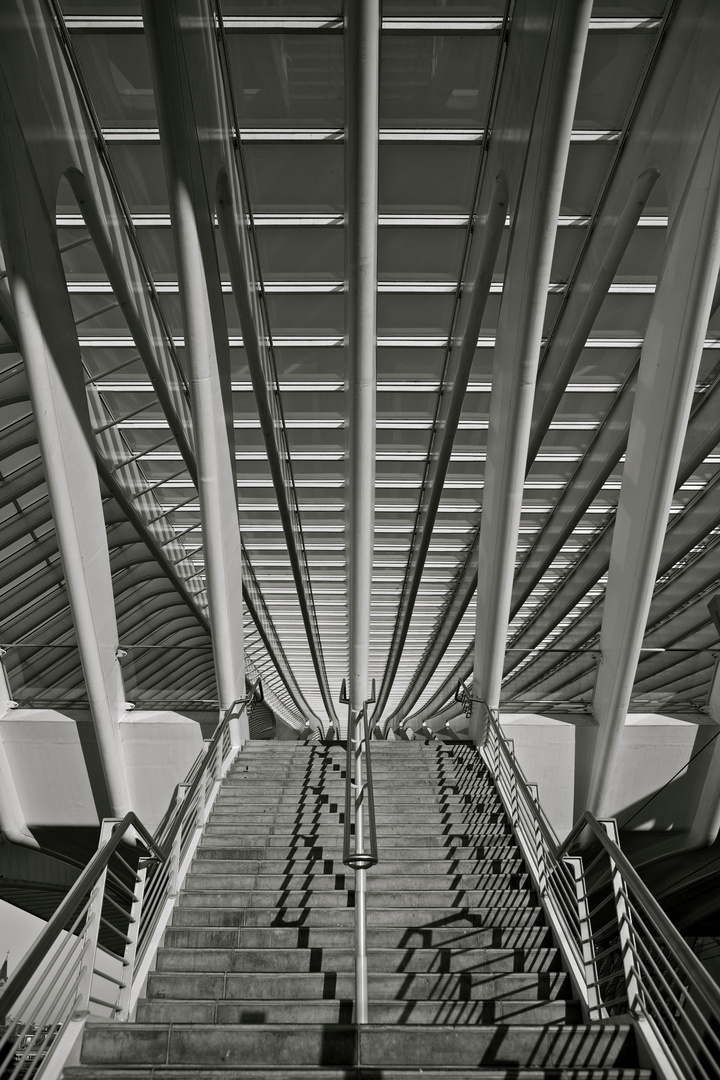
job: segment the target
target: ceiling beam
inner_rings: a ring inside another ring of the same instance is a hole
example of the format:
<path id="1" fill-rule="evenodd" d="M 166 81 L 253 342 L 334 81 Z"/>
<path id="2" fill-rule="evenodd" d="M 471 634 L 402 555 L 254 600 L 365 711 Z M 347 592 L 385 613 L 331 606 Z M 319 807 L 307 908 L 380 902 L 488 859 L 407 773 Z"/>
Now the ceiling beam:
<path id="1" fill-rule="evenodd" d="M 348 499 L 346 545 L 348 568 L 349 696 L 352 713 L 359 712 L 370 695 L 369 657 L 375 502 L 376 362 L 379 100 L 380 58 L 380 0 L 348 0 L 345 6 L 345 201 L 346 347 L 348 378 L 347 401 L 348 427 Z"/>

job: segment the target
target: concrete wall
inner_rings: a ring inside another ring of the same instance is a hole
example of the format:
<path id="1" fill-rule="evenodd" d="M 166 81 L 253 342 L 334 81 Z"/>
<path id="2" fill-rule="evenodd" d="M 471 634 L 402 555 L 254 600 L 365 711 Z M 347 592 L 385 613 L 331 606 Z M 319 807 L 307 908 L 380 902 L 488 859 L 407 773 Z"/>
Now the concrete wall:
<path id="1" fill-rule="evenodd" d="M 18 709 L 7 712 L 0 720 L 0 735 L 25 819 L 29 827 L 58 826 L 80 827 L 97 825 L 102 818 L 109 815 L 93 726 L 88 713 L 83 711 L 29 710 Z M 152 831 L 162 818 L 176 784 L 180 783 L 203 747 L 201 730 L 196 722 L 173 712 L 137 711 L 129 714 L 120 724 L 121 739 L 134 811 Z"/>
<path id="2" fill-rule="evenodd" d="M 700 725 L 688 720 L 654 714 L 629 714 L 623 734 L 621 754 L 611 788 L 611 815 L 616 817 L 621 828 L 627 825 L 632 829 L 686 832 L 692 827 L 705 776 L 703 752 L 677 779 L 671 779 L 708 741 L 718 728 L 709 717 Z M 589 717 L 574 715 L 548 717 L 532 714 L 507 714 L 501 714 L 501 725 L 507 737 L 513 740 L 516 755 L 528 781 L 538 783 L 540 803 L 559 836 L 564 837 L 581 812 L 575 793 L 589 767 L 596 729 Z M 663 788 L 656 798 L 648 800 Z"/>

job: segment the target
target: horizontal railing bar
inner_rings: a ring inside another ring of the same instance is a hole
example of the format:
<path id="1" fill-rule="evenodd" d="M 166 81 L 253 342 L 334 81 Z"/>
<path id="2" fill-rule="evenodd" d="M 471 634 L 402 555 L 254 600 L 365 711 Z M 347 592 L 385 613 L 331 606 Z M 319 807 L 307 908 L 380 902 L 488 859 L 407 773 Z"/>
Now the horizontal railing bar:
<path id="1" fill-rule="evenodd" d="M 98 942 L 96 946 L 97 949 L 119 963 L 124 967 L 128 967 L 128 962 L 123 958 L 119 956 L 114 952 L 106 947 L 102 943 Z"/>
<path id="2" fill-rule="evenodd" d="M 127 944 L 130 944 L 131 938 L 126 935 L 105 918 L 101 916 L 100 919 L 100 923 L 107 928 L 111 930 L 122 940 Z"/>
<path id="3" fill-rule="evenodd" d="M 137 899 L 134 891 L 109 867 L 107 869 L 108 877 L 112 879 L 112 884 L 117 887 L 120 891 L 124 892 L 126 896 L 134 902 Z M 139 876 L 134 872 L 133 877 L 136 885 L 140 880 Z"/>
<path id="4" fill-rule="evenodd" d="M 90 995 L 88 999 L 91 1003 L 110 1009 L 113 1012 L 119 1012 L 121 1007 L 104 999 L 98 998 Z"/>
<path id="5" fill-rule="evenodd" d="M 114 984 L 120 989 L 125 989 L 126 983 L 114 976 L 102 971 L 101 969 L 93 968 L 93 973 Z"/>
<path id="6" fill-rule="evenodd" d="M 106 893 L 103 897 L 103 907 L 106 903 L 113 907 L 126 918 L 129 924 L 133 924 L 136 920 L 128 915 L 126 908 L 125 908 Z"/>
<path id="7" fill-rule="evenodd" d="M 694 1000 L 688 989 L 682 988 L 682 996 L 686 999 L 686 1003 L 692 1006 L 694 1011 L 700 1019 L 703 1031 L 701 1032 L 696 1023 L 691 1020 L 688 1011 L 687 1005 L 683 1006 L 680 1000 L 655 962 L 653 956 L 648 953 L 648 960 L 655 972 L 657 978 L 661 980 L 667 993 L 672 999 L 681 1015 L 685 1017 L 687 1024 L 700 1040 L 709 1036 L 714 1041 L 717 1051 L 720 1052 L 720 1041 L 712 1026 Z M 657 1007 L 657 1001 L 652 992 L 656 989 L 652 981 L 649 986 L 644 988 L 645 997 Z M 641 956 L 637 955 L 638 966 L 647 969 L 647 962 L 643 960 Z M 667 1004 L 661 999 L 662 1004 L 667 1008 Z M 647 950 L 643 943 L 643 948 L 647 954 Z"/>
<path id="8" fill-rule="evenodd" d="M 673 1031 L 659 1014 L 647 1013 L 647 1018 L 650 1023 L 672 1048 L 671 1053 L 682 1061 L 686 1066 L 690 1066 L 688 1072 L 699 1068 L 706 1080 L 714 1080 L 705 1068 L 693 1050 L 676 1021 L 673 1020 L 674 1033 L 676 1037 L 682 1035 L 683 1039 L 687 1046 L 691 1056 L 695 1063 L 693 1066 L 688 1059 L 687 1052 L 678 1045 L 677 1038 L 673 1039 Z"/>

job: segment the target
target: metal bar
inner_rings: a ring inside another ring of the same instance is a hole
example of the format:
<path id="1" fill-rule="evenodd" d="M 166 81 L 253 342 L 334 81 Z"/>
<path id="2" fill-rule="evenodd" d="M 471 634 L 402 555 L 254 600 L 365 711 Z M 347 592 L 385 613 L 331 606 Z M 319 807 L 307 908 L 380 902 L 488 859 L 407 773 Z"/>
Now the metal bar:
<path id="1" fill-rule="evenodd" d="M 720 209 L 720 103 L 716 99 L 671 228 L 662 271 L 644 341 L 612 546 L 600 638 L 603 661 L 599 668 L 593 702 L 598 734 L 584 805 L 601 815 L 607 803 L 638 663 L 691 408 L 720 262 L 720 238 L 714 226 Z"/>
<path id="2" fill-rule="evenodd" d="M 143 4 L 145 35 L 149 48 L 163 153 L 169 182 L 169 196 L 185 330 L 185 343 L 189 366 L 206 576 L 214 658 L 221 711 L 240 696 L 245 682 L 242 605 L 242 556 L 238 518 L 229 352 L 226 321 L 214 239 L 214 207 L 208 202 L 208 189 L 215 196 L 205 174 L 201 138 L 193 120 L 192 79 L 186 63 L 200 30 L 195 19 L 188 39 L 174 6 L 147 2 Z M 230 724 L 233 746 L 249 738 L 248 723 L 235 714 Z"/>
<path id="3" fill-rule="evenodd" d="M 0 993 L 0 1015 L 7 1015 L 60 935 L 66 923 L 102 873 L 130 828 L 135 829 L 149 848 L 163 861 L 166 857 L 140 820 L 131 812 L 123 818 L 103 848 L 95 854 L 45 927 L 16 970 Z"/>
<path id="4" fill-rule="evenodd" d="M 442 424 L 439 445 L 432 461 L 432 482 L 428 495 L 423 489 L 416 530 L 420 527 L 420 537 L 413 537 L 413 547 L 407 569 L 400 606 L 374 715 L 381 715 L 392 686 L 407 635 L 445 481 L 466 392 L 497 256 L 504 229 L 509 195 L 506 176 L 502 173 L 496 177 L 483 234 L 482 247 L 474 280 L 469 288 L 469 307 L 457 363 L 452 376 L 452 388 Z"/>
<path id="5" fill-rule="evenodd" d="M 380 0 L 350 0 L 345 6 L 345 200 L 346 334 L 348 365 L 348 527 L 347 531 L 349 628 L 349 698 L 357 714 L 368 695 L 370 623 L 374 530 L 375 481 L 377 253 L 380 35 Z"/>
<path id="6" fill-rule="evenodd" d="M 545 73 L 540 87 L 538 107 L 544 123 L 532 133 L 525 165 L 528 176 L 510 213 L 514 216 L 512 254 L 507 267 L 494 356 L 482 523 L 479 542 L 476 634 L 472 696 L 485 700 L 492 709 L 499 705 L 513 581 L 534 394 L 555 235 L 574 112 L 593 0 L 560 0 L 549 36 Z M 470 719 L 470 736 L 481 745 L 487 734 L 486 718 L 475 708 Z"/>

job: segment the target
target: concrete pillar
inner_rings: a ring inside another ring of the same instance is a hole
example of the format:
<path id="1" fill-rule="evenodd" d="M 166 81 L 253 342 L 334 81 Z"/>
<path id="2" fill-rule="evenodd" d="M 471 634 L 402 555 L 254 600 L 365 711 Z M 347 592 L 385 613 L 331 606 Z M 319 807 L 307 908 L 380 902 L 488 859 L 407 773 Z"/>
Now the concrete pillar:
<path id="1" fill-rule="evenodd" d="M 664 539 L 720 262 L 720 94 L 715 102 L 669 232 L 666 253 L 644 342 L 613 539 L 600 642 L 602 657 L 595 690 L 594 710 L 598 731 L 586 804 L 600 818 L 610 812 L 607 800 L 611 778 L 617 759 Z"/>
<path id="2" fill-rule="evenodd" d="M 592 5 L 591 0 L 561 0 L 557 7 L 525 170 L 527 180 L 517 192 L 510 191 L 512 233 L 495 349 L 479 552 L 473 697 L 487 704 L 474 706 L 470 724 L 471 737 L 482 744 L 485 737 L 485 708 L 497 708 L 499 703 L 536 378 L 558 216 L 574 112 Z"/>
<path id="3" fill-rule="evenodd" d="M 229 351 L 213 222 L 215 185 L 205 178 L 192 100 L 184 67 L 182 33 L 173 5 L 154 1 L 143 4 L 145 31 L 150 50 L 155 95 L 169 191 L 191 391 L 209 613 L 219 697 L 222 711 L 245 693 L 242 605 L 242 554 L 238 517 Z M 249 737 L 245 715 L 232 733 L 234 744 Z"/>
<path id="4" fill-rule="evenodd" d="M 56 238 L 55 227 L 42 197 L 18 123 L 7 82 L 0 77 L 0 230 L 8 271 L 21 351 L 23 355 L 69 600 L 112 813 L 121 818 L 130 808 L 118 726 L 124 703 L 121 669 L 116 655 L 118 638 L 107 540 L 78 340 Z"/>
<path id="5" fill-rule="evenodd" d="M 346 272 L 346 343 L 348 370 L 349 463 L 348 467 L 349 499 L 347 530 L 349 631 L 349 694 L 352 710 L 358 713 L 369 694 L 369 648 L 374 532 L 376 389 L 376 345 L 379 100 L 380 0 L 348 0 L 345 6 L 345 90 L 346 112 L 345 149 L 346 203 L 345 248 Z"/>

